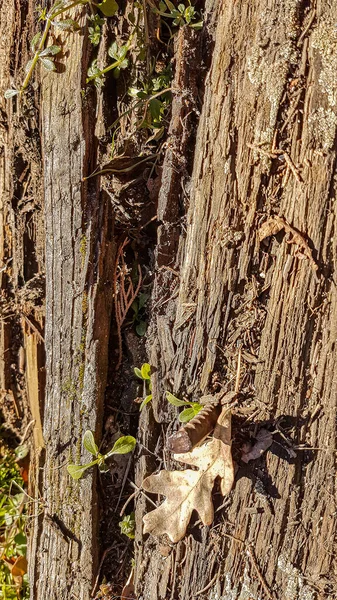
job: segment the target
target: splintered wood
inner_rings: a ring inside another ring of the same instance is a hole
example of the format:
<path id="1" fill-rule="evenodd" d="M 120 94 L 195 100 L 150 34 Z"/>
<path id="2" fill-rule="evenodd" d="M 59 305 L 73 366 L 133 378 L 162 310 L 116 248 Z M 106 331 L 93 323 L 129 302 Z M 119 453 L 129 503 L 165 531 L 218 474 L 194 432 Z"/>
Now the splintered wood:
<path id="1" fill-rule="evenodd" d="M 258 236 L 260 242 L 266 238 L 279 232 L 284 229 L 286 233 L 290 233 L 292 237 L 286 242 L 289 244 L 296 244 L 299 248 L 299 252 L 308 259 L 311 266 L 314 271 L 318 271 L 318 265 L 313 257 L 311 249 L 303 236 L 295 229 L 287 223 L 285 219 L 279 216 L 275 216 L 270 218 L 258 229 Z"/>

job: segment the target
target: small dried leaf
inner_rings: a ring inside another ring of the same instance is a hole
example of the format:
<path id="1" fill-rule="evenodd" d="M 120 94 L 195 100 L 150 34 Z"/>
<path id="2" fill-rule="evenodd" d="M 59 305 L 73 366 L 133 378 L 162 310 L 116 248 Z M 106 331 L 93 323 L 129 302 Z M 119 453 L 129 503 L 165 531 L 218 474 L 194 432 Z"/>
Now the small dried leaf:
<path id="1" fill-rule="evenodd" d="M 161 471 L 156 475 L 151 475 L 143 481 L 143 488 L 149 492 L 166 496 L 166 500 L 155 510 L 144 516 L 144 533 L 151 533 L 157 536 L 166 533 L 173 542 L 177 542 L 183 538 L 192 514 L 193 510 L 197 511 L 204 525 L 211 525 L 214 515 L 214 509 L 211 497 L 215 479 L 220 476 L 222 495 L 230 493 L 234 479 L 234 469 L 231 454 L 231 426 L 230 413 L 224 407 L 216 426 L 213 439 L 205 444 L 195 448 L 189 453 L 174 455 L 175 460 L 197 467 L 198 470 L 187 469 L 183 471 Z"/>
<path id="2" fill-rule="evenodd" d="M 257 459 L 272 445 L 273 441 L 273 437 L 271 432 L 263 428 L 262 427 L 258 433 L 257 432 L 256 438 L 256 442 L 251 449 L 247 452 L 243 452 L 241 459 L 243 462 L 247 463 L 251 460 Z"/>
<path id="3" fill-rule="evenodd" d="M 13 577 L 22 577 L 26 574 L 27 570 L 27 561 L 25 557 L 23 556 L 19 556 L 15 561 L 12 567 L 11 568 L 11 573 Z"/>
<path id="4" fill-rule="evenodd" d="M 275 235 L 284 228 L 284 225 L 277 218 L 271 217 L 265 222 L 264 222 L 258 230 L 258 235 L 260 243 L 263 239 L 264 239 L 272 235 Z"/>

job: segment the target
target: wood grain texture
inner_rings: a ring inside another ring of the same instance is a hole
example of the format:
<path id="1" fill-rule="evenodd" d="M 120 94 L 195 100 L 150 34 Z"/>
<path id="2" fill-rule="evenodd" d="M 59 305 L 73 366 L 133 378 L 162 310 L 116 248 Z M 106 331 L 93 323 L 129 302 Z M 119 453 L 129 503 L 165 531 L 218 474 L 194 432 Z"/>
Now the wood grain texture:
<path id="1" fill-rule="evenodd" d="M 211 375 L 216 369 L 223 384 L 231 378 L 228 356 L 238 342 L 248 350 L 253 339 L 258 361 L 254 367 L 244 363 L 255 397 L 255 423 L 268 422 L 274 424 L 281 415 L 293 423 L 293 444 L 316 449 L 296 452 L 296 459 L 289 459 L 286 452 L 270 453 L 256 466 L 239 469 L 236 483 L 213 528 L 192 527 L 184 540 L 163 554 L 161 540 L 138 538 L 136 561 L 139 599 L 228 599 L 265 597 L 252 559 L 245 550 L 252 544 L 257 563 L 273 598 L 299 600 L 306 598 L 334 598 L 337 591 L 337 575 L 334 564 L 336 525 L 336 493 L 334 479 L 336 455 L 336 305 L 335 190 L 336 131 L 335 82 L 331 77 L 337 38 L 332 25 L 336 2 L 307 3 L 282 1 L 251 3 L 243 0 L 206 5 L 204 40 L 208 40 L 211 59 L 206 78 L 202 109 L 197 133 L 187 215 L 179 250 L 170 262 L 178 272 L 173 298 L 161 305 L 158 284 L 154 305 L 151 362 L 157 369 L 153 412 L 156 420 L 168 424 L 172 412 L 165 407 L 164 389 L 193 398 L 212 388 Z M 319 266 L 317 279 L 307 260 L 296 254 L 296 247 L 280 234 L 260 246 L 256 234 L 260 224 L 273 214 L 281 216 L 305 237 Z M 271 159 L 246 145 L 265 142 L 264 149 L 270 151 L 275 134 L 277 147 L 285 150 L 300 170 L 302 184 L 287 169 L 285 158 Z M 145 472 L 143 463 L 137 471 L 138 486 Z M 165 435 L 161 438 L 166 464 L 171 465 L 165 450 Z M 137 511 L 139 522 L 144 509 L 143 500 Z M 180 202 L 181 198 L 171 196 L 166 202 Z M 163 281 L 160 269 L 156 280 Z"/>
<path id="2" fill-rule="evenodd" d="M 64 50 L 68 55 L 64 71 L 42 77 L 41 101 L 42 113 L 41 117 L 46 225 L 46 317 L 45 338 L 46 360 L 46 386 L 43 431 L 46 449 L 43 459 L 43 480 L 40 489 L 50 515 L 55 515 L 68 534 L 64 536 L 45 514 L 41 517 L 38 527 L 38 557 L 30 563 L 31 579 L 35 598 L 67 599 L 73 597 L 85 600 L 90 597 L 97 566 L 97 502 L 95 486 L 95 474 L 91 472 L 80 481 L 73 481 L 66 471 L 67 462 L 88 462 L 89 455 L 82 447 L 83 433 L 90 428 L 99 439 L 107 368 L 107 353 L 112 297 L 111 277 L 113 260 L 113 221 L 109 206 L 99 193 L 96 178 L 85 184 L 81 179 L 93 170 L 96 158 L 93 140 L 95 121 L 90 95 L 83 99 L 81 92 L 88 66 L 88 52 L 86 36 L 73 34 L 61 36 Z M 83 26 L 86 22 L 80 18 L 79 23 Z"/>

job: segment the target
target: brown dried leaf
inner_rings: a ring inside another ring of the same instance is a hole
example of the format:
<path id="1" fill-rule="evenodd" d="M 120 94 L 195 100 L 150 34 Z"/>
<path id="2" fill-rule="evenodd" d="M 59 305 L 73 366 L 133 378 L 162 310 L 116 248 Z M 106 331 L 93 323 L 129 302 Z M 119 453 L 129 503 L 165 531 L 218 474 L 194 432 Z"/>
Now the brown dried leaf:
<path id="1" fill-rule="evenodd" d="M 247 463 L 251 460 L 259 459 L 265 451 L 272 445 L 273 441 L 273 436 L 271 432 L 263 428 L 262 427 L 258 433 L 257 432 L 256 439 L 256 443 L 246 451 L 244 449 L 241 458 L 243 462 Z"/>
<path id="2" fill-rule="evenodd" d="M 198 470 L 187 469 L 182 471 L 161 471 L 156 475 L 151 475 L 143 481 L 143 487 L 147 492 L 165 495 L 167 499 L 155 510 L 144 516 L 144 533 L 150 533 L 157 536 L 167 533 L 172 542 L 177 542 L 183 538 L 192 514 L 193 510 L 197 511 L 204 525 L 211 525 L 214 515 L 214 509 L 211 496 L 215 478 L 220 477 L 222 494 L 225 495 L 229 493 L 232 487 L 234 478 L 234 470 L 231 452 L 231 418 L 229 410 L 224 408 L 218 420 L 212 440 L 194 449 L 188 453 L 174 455 L 175 460 L 197 467 Z"/>

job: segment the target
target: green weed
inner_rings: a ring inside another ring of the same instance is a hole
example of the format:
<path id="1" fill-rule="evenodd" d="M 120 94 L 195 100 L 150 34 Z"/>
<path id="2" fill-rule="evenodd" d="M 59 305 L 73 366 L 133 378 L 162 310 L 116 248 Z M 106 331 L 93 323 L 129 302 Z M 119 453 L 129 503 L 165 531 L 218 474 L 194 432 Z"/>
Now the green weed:
<path id="1" fill-rule="evenodd" d="M 95 465 L 98 465 L 101 472 L 106 472 L 107 470 L 106 460 L 116 454 L 125 454 L 133 451 L 136 444 L 135 438 L 131 436 L 124 436 L 118 439 L 111 450 L 104 455 L 100 453 L 97 445 L 95 442 L 93 432 L 87 429 L 83 437 L 83 445 L 95 458 L 94 460 L 83 465 L 73 464 L 69 464 L 67 467 L 68 472 L 71 477 L 76 480 L 80 479 L 83 475 L 85 471 Z"/>
<path id="2" fill-rule="evenodd" d="M 189 406 L 185 409 L 179 414 L 179 421 L 183 423 L 187 423 L 193 418 L 201 411 L 203 407 L 200 403 L 196 402 L 183 401 L 177 398 L 172 394 L 166 390 L 166 397 L 169 403 L 177 407 Z"/>
<path id="3" fill-rule="evenodd" d="M 152 395 L 151 372 L 151 368 L 148 363 L 144 363 L 141 368 L 134 368 L 134 372 L 137 377 L 143 381 L 143 394 L 144 398 L 140 405 L 140 412 L 144 407 L 148 403 L 152 400 Z"/>

